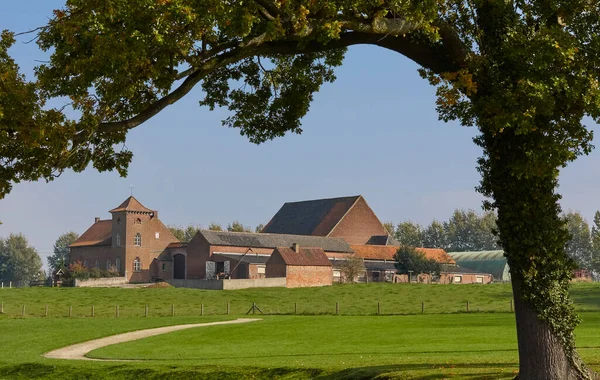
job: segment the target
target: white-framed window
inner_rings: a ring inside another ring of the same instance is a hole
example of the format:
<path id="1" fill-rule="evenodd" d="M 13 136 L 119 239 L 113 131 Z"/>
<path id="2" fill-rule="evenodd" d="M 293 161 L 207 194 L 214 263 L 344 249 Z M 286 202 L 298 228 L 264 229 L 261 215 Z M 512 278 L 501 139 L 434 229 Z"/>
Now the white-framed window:
<path id="1" fill-rule="evenodd" d="M 121 263 L 120 258 L 116 258 L 115 262 L 115 266 L 117 271 L 120 272 L 121 268 Z"/>
<path id="2" fill-rule="evenodd" d="M 265 274 L 266 266 L 264 265 L 258 265 L 257 268 L 257 274 Z"/>
<path id="3" fill-rule="evenodd" d="M 116 247 L 120 247 L 121 245 L 121 239 L 120 234 L 117 234 L 115 238 L 115 245 Z"/>
<path id="4" fill-rule="evenodd" d="M 159 232 L 155 232 L 155 239 L 160 239 L 160 233 Z"/>
<path id="5" fill-rule="evenodd" d="M 456 283 L 461 283 L 462 281 L 462 276 L 454 276 L 453 282 Z"/>
<path id="6" fill-rule="evenodd" d="M 135 257 L 137 258 L 133 261 L 133 271 L 136 272 L 140 272 L 141 270 L 141 262 L 139 257 Z"/>
<path id="7" fill-rule="evenodd" d="M 135 237 L 134 238 L 134 245 L 137 246 L 141 246 L 141 235 L 140 233 L 136 233 Z"/>
<path id="8" fill-rule="evenodd" d="M 337 269 L 334 269 L 333 272 L 333 277 L 339 279 L 341 276 L 341 270 Z"/>
<path id="9" fill-rule="evenodd" d="M 478 283 L 483 284 L 484 281 L 484 277 L 482 276 L 476 276 L 476 283 Z"/>
<path id="10" fill-rule="evenodd" d="M 109 271 L 113 268 L 111 268 L 112 266 L 112 262 L 110 258 L 108 258 L 106 262 L 106 270 Z"/>

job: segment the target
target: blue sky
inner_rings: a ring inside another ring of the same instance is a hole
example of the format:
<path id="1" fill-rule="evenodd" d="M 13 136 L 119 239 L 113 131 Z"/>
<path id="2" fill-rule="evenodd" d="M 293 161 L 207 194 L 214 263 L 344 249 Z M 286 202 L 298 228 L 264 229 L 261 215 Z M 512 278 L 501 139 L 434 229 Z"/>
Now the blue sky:
<path id="1" fill-rule="evenodd" d="M 98 173 L 91 168 L 80 174 L 66 173 L 54 182 L 24 183 L 15 185 L 12 193 L 0 202 L 0 237 L 17 232 L 23 232 L 44 257 L 51 252 L 54 241 L 61 233 L 72 230 L 82 234 L 96 217 L 109 218 L 108 211 L 122 202 L 130 194 L 130 185 L 134 186 L 133 193 L 145 206 L 158 210 L 161 220 L 168 225 L 196 224 L 205 226 L 212 222 L 226 224 L 236 219 L 251 226 L 267 222 L 284 202 L 318 198 L 362 194 L 382 221 L 411 220 L 425 224 L 435 218 L 445 221 L 454 208 L 471 208 L 480 211 L 482 198 L 474 189 L 480 179 L 474 163 L 481 152 L 471 141 L 477 130 L 438 121 L 434 106 L 434 89 L 417 76 L 416 65 L 398 54 L 372 47 L 352 47 L 348 53 L 344 66 L 337 70 L 338 81 L 324 86 L 316 96 L 308 115 L 303 120 L 303 135 L 291 135 L 257 146 L 248 142 L 237 130 L 221 127 L 221 120 L 228 115 L 226 110 L 210 111 L 197 105 L 203 94 L 197 90 L 129 134 L 127 144 L 135 155 L 127 178 L 120 178 L 117 173 Z M 580 210 L 589 221 L 600 205 L 596 195 L 600 189 L 600 152 L 594 151 L 590 156 L 582 157 L 563 171 L 560 178 L 563 208 Z M 23 31 L 45 24 L 53 9 L 63 6 L 62 0 L 7 1 L 0 15 L 0 29 Z M 29 76 L 37 61 L 47 56 L 25 37 L 10 52 Z"/>

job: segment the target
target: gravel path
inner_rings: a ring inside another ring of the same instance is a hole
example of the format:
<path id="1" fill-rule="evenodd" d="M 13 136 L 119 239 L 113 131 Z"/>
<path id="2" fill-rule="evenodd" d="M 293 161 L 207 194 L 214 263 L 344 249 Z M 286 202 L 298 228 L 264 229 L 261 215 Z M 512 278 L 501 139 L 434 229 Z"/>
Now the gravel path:
<path id="1" fill-rule="evenodd" d="M 240 318 L 235 320 L 217 322 L 190 324 L 178 325 L 161 327 L 130 332 L 107 337 L 93 340 L 65 347 L 48 352 L 43 355 L 45 358 L 75 360 L 113 360 L 107 359 L 95 359 L 84 356 L 91 351 L 100 348 L 111 345 L 140 339 L 167 333 L 191 328 L 208 326 L 245 323 L 258 321 L 261 319 Z M 125 360 L 114 360 L 117 361 L 127 361 Z"/>

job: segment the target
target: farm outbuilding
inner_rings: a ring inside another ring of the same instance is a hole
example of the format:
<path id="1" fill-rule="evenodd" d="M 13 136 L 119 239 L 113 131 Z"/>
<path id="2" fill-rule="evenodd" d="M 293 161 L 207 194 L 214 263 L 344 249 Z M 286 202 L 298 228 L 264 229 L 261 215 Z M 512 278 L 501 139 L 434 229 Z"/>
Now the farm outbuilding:
<path id="1" fill-rule="evenodd" d="M 448 253 L 455 261 L 458 266 L 462 268 L 466 268 L 472 270 L 482 273 L 488 273 L 492 274 L 494 281 L 509 282 L 511 279 L 508 265 L 506 259 L 502 250 L 497 250 L 493 251 L 458 252 L 450 252 Z"/>
<path id="2" fill-rule="evenodd" d="M 321 286 L 332 285 L 333 276 L 332 265 L 322 248 L 301 248 L 295 243 L 292 248 L 280 247 L 282 248 L 276 248 L 269 258 L 266 263 L 266 278 L 286 277 L 286 287 L 291 288 L 300 287 Z"/>

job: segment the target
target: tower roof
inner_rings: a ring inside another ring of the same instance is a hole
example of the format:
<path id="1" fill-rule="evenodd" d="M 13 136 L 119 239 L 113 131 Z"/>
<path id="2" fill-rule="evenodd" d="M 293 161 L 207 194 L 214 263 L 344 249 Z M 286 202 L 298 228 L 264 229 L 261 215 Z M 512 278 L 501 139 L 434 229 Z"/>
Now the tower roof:
<path id="1" fill-rule="evenodd" d="M 137 199 L 132 196 L 130 196 L 120 205 L 116 208 L 109 211 L 110 213 L 127 211 L 140 212 L 144 212 L 153 213 L 154 211 L 147 208 L 140 203 Z"/>

